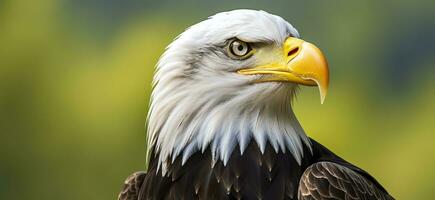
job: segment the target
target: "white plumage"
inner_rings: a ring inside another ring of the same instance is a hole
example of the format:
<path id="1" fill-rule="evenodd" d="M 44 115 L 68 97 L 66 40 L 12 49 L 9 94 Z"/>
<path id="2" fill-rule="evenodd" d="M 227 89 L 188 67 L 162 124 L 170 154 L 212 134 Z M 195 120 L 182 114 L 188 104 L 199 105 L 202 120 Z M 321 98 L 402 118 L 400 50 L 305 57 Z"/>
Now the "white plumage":
<path id="1" fill-rule="evenodd" d="M 254 140 L 263 152 L 267 141 L 271 144 L 276 151 L 291 152 L 296 160 L 300 162 L 302 156 L 302 143 L 310 147 L 308 139 L 292 111 L 291 104 L 297 85 L 292 83 L 272 82 L 257 84 L 250 84 L 259 76 L 246 76 L 235 73 L 238 69 L 263 64 L 270 52 L 280 48 L 283 42 L 288 36 L 299 37 L 298 32 L 290 24 L 280 17 L 263 11 L 243 10 L 237 10 L 218 14 L 189 28 L 172 42 L 158 62 L 148 119 L 148 156 L 151 149 L 158 153 L 158 159 L 164 175 L 166 171 L 166 165 L 174 160 L 178 156 L 182 156 L 184 163 L 194 152 L 203 151 L 210 146 L 214 160 L 221 160 L 226 164 L 237 143 L 242 153 L 249 141 Z M 239 60 L 230 59 L 222 49 L 230 38 L 235 38 L 252 43 L 266 43 L 269 47 L 263 48 L 249 59 Z M 258 55 L 263 55 L 262 59 L 256 59 Z"/>

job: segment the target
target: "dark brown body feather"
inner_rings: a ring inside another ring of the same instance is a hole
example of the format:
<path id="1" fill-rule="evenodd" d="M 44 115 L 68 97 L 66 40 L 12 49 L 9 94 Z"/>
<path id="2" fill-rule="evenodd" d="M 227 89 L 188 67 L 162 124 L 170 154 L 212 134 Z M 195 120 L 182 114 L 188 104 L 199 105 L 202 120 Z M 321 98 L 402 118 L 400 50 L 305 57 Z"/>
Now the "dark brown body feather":
<path id="1" fill-rule="evenodd" d="M 312 139 L 312 153 L 308 147 L 304 147 L 304 155 L 300 166 L 290 153 L 277 152 L 268 144 L 263 155 L 255 142 L 250 143 L 241 156 L 238 146 L 235 149 L 228 163 L 225 167 L 222 161 L 218 161 L 213 165 L 209 148 L 204 153 L 198 152 L 192 155 L 184 165 L 181 164 L 181 155 L 169 166 L 167 174 L 163 177 L 160 170 L 158 171 L 157 155 L 152 157 L 147 174 L 140 174 L 134 178 L 130 178 L 131 182 L 126 181 L 126 185 L 120 195 L 119 200 L 178 199 L 268 199 L 274 200 L 285 199 L 291 200 L 296 199 L 392 199 L 379 183 L 372 177 L 364 171 L 343 160 Z M 143 179 L 139 190 L 137 190 L 137 182 Z M 132 191 L 136 192 L 134 197 Z"/>

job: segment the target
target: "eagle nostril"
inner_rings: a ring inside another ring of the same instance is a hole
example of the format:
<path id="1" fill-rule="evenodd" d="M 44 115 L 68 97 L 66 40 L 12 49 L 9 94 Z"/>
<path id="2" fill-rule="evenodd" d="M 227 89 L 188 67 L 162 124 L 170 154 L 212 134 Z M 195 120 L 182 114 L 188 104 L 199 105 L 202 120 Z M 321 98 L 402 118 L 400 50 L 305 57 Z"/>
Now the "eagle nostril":
<path id="1" fill-rule="evenodd" d="M 297 53 L 299 49 L 299 47 L 297 47 L 292 49 L 288 52 L 287 56 L 291 56 Z"/>

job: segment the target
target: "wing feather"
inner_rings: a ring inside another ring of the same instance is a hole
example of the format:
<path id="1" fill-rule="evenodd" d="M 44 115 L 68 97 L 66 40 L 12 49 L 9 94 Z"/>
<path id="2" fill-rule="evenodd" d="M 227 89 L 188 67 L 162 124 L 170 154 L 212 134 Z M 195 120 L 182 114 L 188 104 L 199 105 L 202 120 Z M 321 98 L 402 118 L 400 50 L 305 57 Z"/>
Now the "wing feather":
<path id="1" fill-rule="evenodd" d="M 129 176 L 125 181 L 122 189 L 118 196 L 118 200 L 138 200 L 140 189 L 144 181 L 146 174 L 145 172 L 141 171 L 137 172 L 136 172 Z"/>
<path id="2" fill-rule="evenodd" d="M 373 182 L 348 167 L 336 163 L 323 161 L 313 164 L 306 169 L 301 178 L 298 191 L 298 199 L 303 200 L 318 200 L 322 199 L 365 200 L 394 200 L 391 196 L 382 189 L 377 187 Z"/>

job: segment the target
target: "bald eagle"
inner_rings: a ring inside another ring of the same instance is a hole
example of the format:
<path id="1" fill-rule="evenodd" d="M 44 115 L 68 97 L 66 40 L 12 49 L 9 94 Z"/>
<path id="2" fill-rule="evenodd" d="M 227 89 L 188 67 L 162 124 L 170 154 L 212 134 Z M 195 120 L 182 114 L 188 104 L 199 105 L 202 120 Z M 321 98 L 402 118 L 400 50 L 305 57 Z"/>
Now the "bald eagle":
<path id="1" fill-rule="evenodd" d="M 168 47 L 158 62 L 153 84 L 153 89 L 148 117 L 148 168 L 146 172 L 137 172 L 128 177 L 119 196 L 119 200 L 178 199 L 269 199 L 273 200 L 286 199 L 393 199 L 383 187 L 369 174 L 339 157 L 323 146 L 307 136 L 296 118 L 291 106 L 291 102 L 299 85 L 318 86 L 322 104 L 327 92 L 329 77 L 328 67 L 325 57 L 317 47 L 300 39 L 298 31 L 281 17 L 263 11 L 247 10 L 236 10 L 217 14 L 189 28 L 175 39 Z"/>

